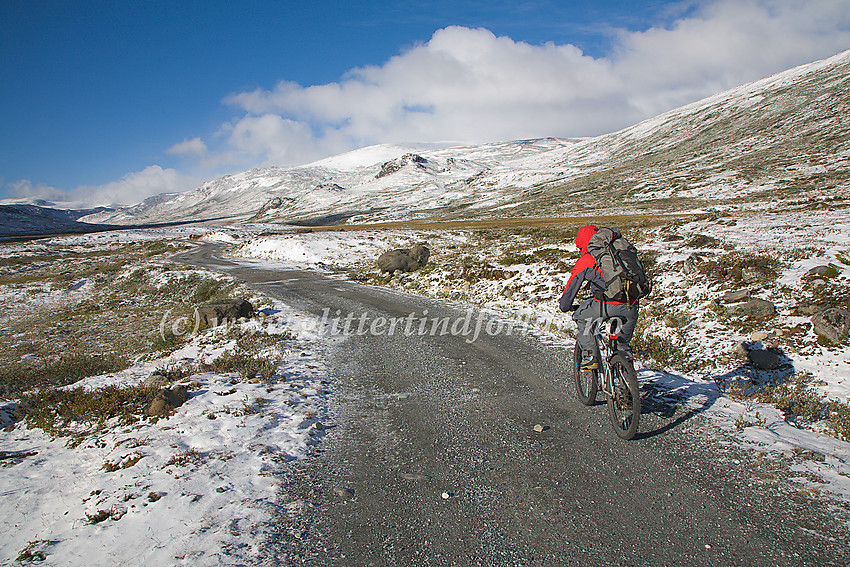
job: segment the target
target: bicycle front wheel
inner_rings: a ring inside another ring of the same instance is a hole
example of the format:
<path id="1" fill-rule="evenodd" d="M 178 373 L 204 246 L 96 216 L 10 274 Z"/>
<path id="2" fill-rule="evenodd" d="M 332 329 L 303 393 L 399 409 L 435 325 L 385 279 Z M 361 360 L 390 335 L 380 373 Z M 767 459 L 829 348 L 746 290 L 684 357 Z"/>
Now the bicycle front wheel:
<path id="1" fill-rule="evenodd" d="M 612 372 L 614 396 L 608 396 L 608 404 L 611 420 L 618 437 L 627 440 L 632 439 L 637 432 L 641 410 L 641 403 L 639 387 L 632 361 L 620 354 L 615 354 L 611 359 L 609 364 Z"/>
<path id="2" fill-rule="evenodd" d="M 584 406 L 589 406 L 595 404 L 598 387 L 597 370 L 581 371 L 582 351 L 577 342 L 574 349 L 573 370 L 573 375 L 578 399 Z"/>

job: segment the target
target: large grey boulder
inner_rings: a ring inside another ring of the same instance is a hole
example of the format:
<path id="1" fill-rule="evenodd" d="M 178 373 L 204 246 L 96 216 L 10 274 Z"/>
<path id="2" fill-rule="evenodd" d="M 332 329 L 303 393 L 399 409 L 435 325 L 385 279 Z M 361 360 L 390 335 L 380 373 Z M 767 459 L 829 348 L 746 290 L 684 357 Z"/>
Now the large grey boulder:
<path id="1" fill-rule="evenodd" d="M 813 330 L 818 335 L 827 339 L 831 342 L 837 344 L 846 340 L 850 331 L 850 310 L 843 308 L 829 308 L 812 317 Z"/>
<path id="2" fill-rule="evenodd" d="M 226 322 L 234 322 L 244 318 L 251 318 L 254 313 L 254 308 L 252 304 L 246 300 L 234 299 L 205 304 L 197 307 L 197 312 L 200 322 L 207 327 L 214 327 L 222 324 Z"/>
<path id="3" fill-rule="evenodd" d="M 407 272 L 412 272 L 426 265 L 430 255 L 429 249 L 421 244 L 409 249 L 396 249 L 381 254 L 377 260 L 378 267 L 383 272 L 388 272 L 392 274 L 396 271 Z"/>

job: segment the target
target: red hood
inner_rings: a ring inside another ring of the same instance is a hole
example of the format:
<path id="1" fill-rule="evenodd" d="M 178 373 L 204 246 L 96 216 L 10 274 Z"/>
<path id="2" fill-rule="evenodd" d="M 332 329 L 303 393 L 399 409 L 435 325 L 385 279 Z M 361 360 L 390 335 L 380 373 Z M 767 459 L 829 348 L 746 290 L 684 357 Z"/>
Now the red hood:
<path id="1" fill-rule="evenodd" d="M 587 248 L 590 239 L 599 229 L 595 226 L 586 226 L 579 229 L 575 241 L 576 245 L 583 254 L 587 254 L 588 252 Z"/>

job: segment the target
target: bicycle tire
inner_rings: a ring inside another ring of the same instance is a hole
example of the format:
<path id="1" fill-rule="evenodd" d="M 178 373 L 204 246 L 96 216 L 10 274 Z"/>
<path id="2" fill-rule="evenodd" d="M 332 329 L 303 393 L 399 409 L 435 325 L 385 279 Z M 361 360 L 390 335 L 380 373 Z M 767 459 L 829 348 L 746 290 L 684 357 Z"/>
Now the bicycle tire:
<path id="1" fill-rule="evenodd" d="M 581 367 L 582 355 L 580 346 L 576 343 L 574 350 L 574 355 L 572 369 L 574 381 L 576 389 L 577 397 L 583 405 L 588 406 L 595 404 L 597 395 L 598 385 L 598 371 L 594 370 L 586 371 L 581 371 Z"/>
<path id="2" fill-rule="evenodd" d="M 616 433 L 621 439 L 630 440 L 636 435 L 640 420 L 641 406 L 640 391 L 632 361 L 620 354 L 615 354 L 609 362 L 614 383 L 614 396 L 608 396 L 608 404 L 610 417 Z"/>

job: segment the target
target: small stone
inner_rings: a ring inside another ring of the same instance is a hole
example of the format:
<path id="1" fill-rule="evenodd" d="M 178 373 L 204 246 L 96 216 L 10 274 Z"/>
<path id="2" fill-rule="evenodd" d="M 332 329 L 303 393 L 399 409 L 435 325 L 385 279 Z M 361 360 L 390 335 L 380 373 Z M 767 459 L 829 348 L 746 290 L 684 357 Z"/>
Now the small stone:
<path id="1" fill-rule="evenodd" d="M 757 331 L 752 333 L 750 337 L 751 341 L 756 342 L 762 342 L 768 339 L 770 335 L 766 332 L 762 331 Z"/>
<path id="2" fill-rule="evenodd" d="M 541 433 L 549 429 L 549 426 L 545 426 L 540 424 L 536 424 L 535 426 L 534 424 L 533 430 L 538 433 Z"/>
<path id="3" fill-rule="evenodd" d="M 442 499 L 447 500 L 452 497 L 451 496 L 448 492 L 443 492 L 441 495 Z"/>
<path id="4" fill-rule="evenodd" d="M 341 487 L 333 487 L 333 491 L 335 495 L 341 498 L 348 498 L 354 494 L 354 491 L 350 489 L 346 489 Z"/>
<path id="5" fill-rule="evenodd" d="M 399 476 L 401 479 L 413 481 L 425 481 L 430 479 L 430 477 L 426 475 L 419 474 L 413 473 L 400 473 Z"/>

